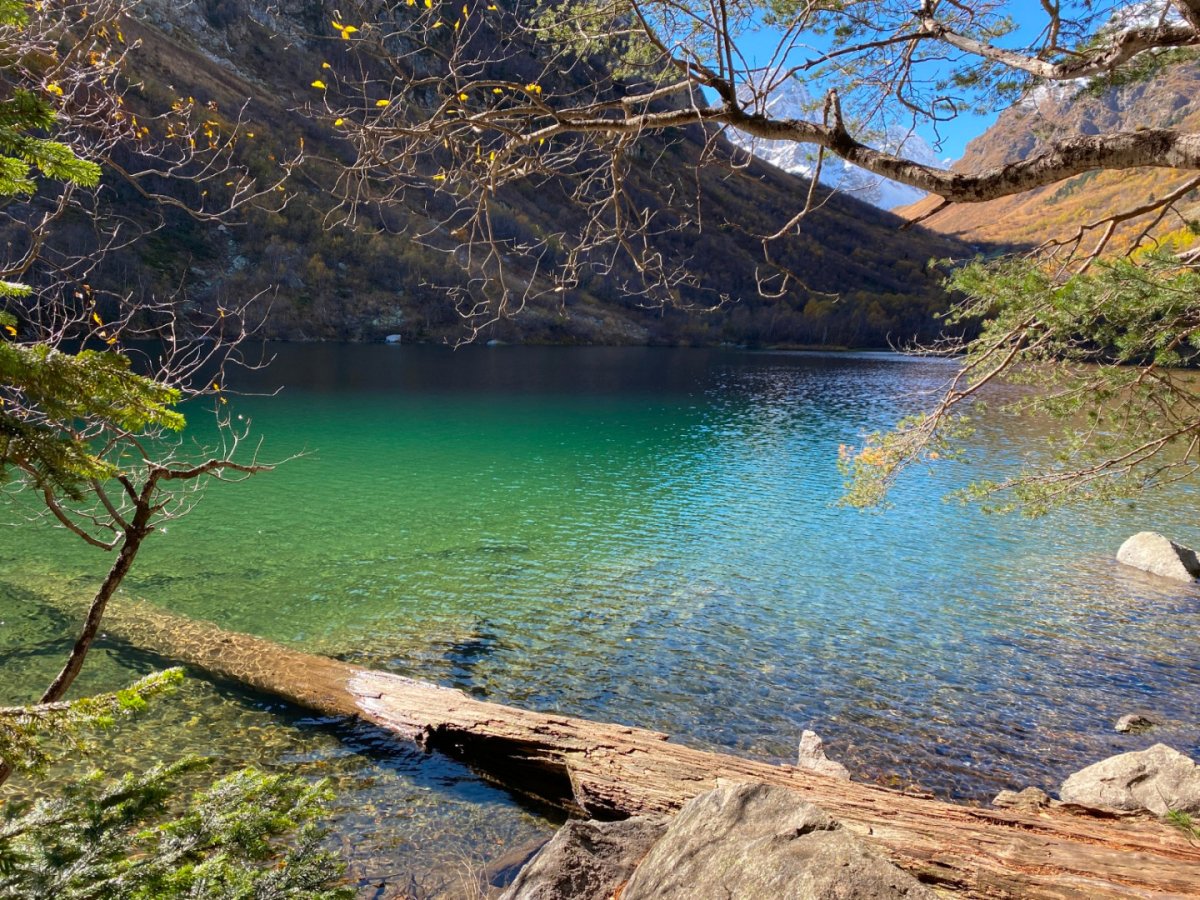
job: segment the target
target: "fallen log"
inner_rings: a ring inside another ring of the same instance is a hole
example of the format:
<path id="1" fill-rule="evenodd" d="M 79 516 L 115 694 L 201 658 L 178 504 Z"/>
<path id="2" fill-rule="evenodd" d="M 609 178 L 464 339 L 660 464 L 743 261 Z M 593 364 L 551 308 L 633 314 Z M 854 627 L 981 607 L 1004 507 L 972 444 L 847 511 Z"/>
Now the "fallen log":
<path id="1" fill-rule="evenodd" d="M 664 733 L 481 702 L 455 690 L 297 651 L 260 638 L 225 631 L 212 624 L 175 616 L 145 603 L 111 607 L 104 626 L 110 637 L 325 714 L 355 716 L 464 762 L 499 784 L 578 814 L 600 818 L 669 813 L 723 779 L 767 782 L 791 787 L 876 845 L 896 863 L 935 888 L 981 898 L 1087 898 L 1200 896 L 1200 848 L 1178 831 L 1154 820 L 1105 814 L 1065 805 L 1034 812 L 984 809 L 946 803 L 877 786 L 834 779 L 804 770 L 695 749 L 671 742 Z"/>

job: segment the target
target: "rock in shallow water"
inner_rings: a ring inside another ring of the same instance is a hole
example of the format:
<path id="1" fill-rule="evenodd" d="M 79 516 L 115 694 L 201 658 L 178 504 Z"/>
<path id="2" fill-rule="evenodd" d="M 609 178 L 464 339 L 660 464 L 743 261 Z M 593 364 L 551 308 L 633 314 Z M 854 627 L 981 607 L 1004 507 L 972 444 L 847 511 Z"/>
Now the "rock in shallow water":
<path id="1" fill-rule="evenodd" d="M 1175 543 L 1159 533 L 1146 531 L 1135 534 L 1124 542 L 1117 553 L 1117 560 L 1122 563 L 1160 576 L 1183 582 L 1193 582 L 1200 577 L 1200 562 L 1195 551 Z"/>
<path id="2" fill-rule="evenodd" d="M 639 865 L 621 895 L 622 900 L 830 900 L 841 898 L 860 900 L 933 899 L 935 895 L 908 874 L 899 869 L 817 807 L 804 801 L 798 793 L 783 787 L 760 784 L 723 785 L 688 802 L 669 824 L 668 830 Z"/>
<path id="3" fill-rule="evenodd" d="M 1114 730 L 1120 733 L 1128 733 L 1137 734 L 1144 733 L 1160 723 L 1142 714 L 1133 713 L 1124 715 L 1118 719 L 1114 726 Z"/>
<path id="4" fill-rule="evenodd" d="M 802 734 L 798 750 L 797 767 L 806 769 L 843 780 L 850 780 L 850 774 L 847 768 L 840 763 L 829 759 L 825 753 L 822 739 L 814 732 L 806 729 Z"/>
<path id="5" fill-rule="evenodd" d="M 1121 754 L 1105 759 L 1069 776 L 1060 788 L 1060 797 L 1065 802 L 1129 811 L 1147 810 L 1161 816 L 1172 810 L 1194 813 L 1200 812 L 1200 768 L 1187 756 L 1163 744 L 1157 744 L 1145 750 Z"/>

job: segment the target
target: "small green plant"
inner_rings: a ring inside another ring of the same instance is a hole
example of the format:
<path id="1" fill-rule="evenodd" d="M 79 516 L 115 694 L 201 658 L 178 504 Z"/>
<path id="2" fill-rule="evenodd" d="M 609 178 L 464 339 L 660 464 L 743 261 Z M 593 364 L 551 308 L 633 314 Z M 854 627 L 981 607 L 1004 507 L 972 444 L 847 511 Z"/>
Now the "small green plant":
<path id="1" fill-rule="evenodd" d="M 1165 817 L 1165 821 L 1170 825 L 1177 828 L 1190 838 L 1200 840 L 1200 828 L 1190 814 L 1181 810 L 1169 809 Z"/>
<path id="2" fill-rule="evenodd" d="M 0 749 L 9 767 L 35 781 L 38 789 L 33 799 L 0 796 L 0 900 L 48 896 L 65 900 L 232 900 L 244 898 L 283 900 L 348 900 L 354 893 L 343 881 L 344 864 L 321 844 L 325 833 L 319 822 L 330 794 L 326 784 L 247 768 L 218 778 L 198 790 L 182 790 L 190 775 L 210 764 L 195 755 L 116 778 L 94 771 L 68 778 L 51 773 L 58 758 L 95 750 L 89 736 L 145 708 L 147 699 L 172 689 L 183 677 L 178 669 L 148 676 L 126 690 L 79 700 L 0 709 Z"/>

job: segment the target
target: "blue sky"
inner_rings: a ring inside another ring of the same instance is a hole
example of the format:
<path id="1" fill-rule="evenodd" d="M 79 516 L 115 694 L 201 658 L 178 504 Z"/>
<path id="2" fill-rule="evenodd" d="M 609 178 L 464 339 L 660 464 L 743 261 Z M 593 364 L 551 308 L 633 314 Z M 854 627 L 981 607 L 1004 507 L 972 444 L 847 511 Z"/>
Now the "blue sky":
<path id="1" fill-rule="evenodd" d="M 916 132 L 932 146 L 941 158 L 956 159 L 961 157 L 966 144 L 993 124 L 1004 107 L 998 104 L 996 108 L 983 115 L 965 111 L 952 121 L 940 123 L 937 131 L 929 124 L 918 125 Z M 1006 6 L 1018 25 L 1018 30 L 1003 41 L 1003 45 L 1016 48 L 1037 38 L 1047 19 L 1039 0 L 1013 0 Z M 759 35 L 747 36 L 738 42 L 751 65 L 767 65 L 777 39 L 766 29 Z M 822 42 L 819 37 L 813 37 L 812 46 L 819 50 Z M 1063 2 L 1063 11 L 1066 16 L 1070 2 Z"/>

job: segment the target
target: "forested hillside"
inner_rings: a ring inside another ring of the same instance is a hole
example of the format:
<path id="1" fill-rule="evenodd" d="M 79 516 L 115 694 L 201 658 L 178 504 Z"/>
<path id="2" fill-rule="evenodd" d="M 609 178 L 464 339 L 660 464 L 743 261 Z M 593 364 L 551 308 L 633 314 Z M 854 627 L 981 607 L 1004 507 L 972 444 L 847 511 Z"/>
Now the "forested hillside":
<path id="1" fill-rule="evenodd" d="M 268 289 L 263 335 L 293 340 L 376 340 L 393 333 L 415 341 L 460 339 L 464 322 L 443 288 L 467 282 L 453 235 L 439 221 L 439 195 L 430 189 L 419 203 L 372 211 L 352 228 L 338 222 L 336 186 L 348 153 L 332 123 L 305 110 L 323 73 L 363 64 L 331 26 L 336 11 L 321 4 L 266 4 L 249 0 L 204 0 L 187 6 L 149 0 L 139 21 L 131 24 L 123 38 L 140 44 L 131 56 L 136 77 L 127 99 L 147 115 L 180 103 L 210 110 L 214 130 L 229 129 L 242 116 L 238 153 L 265 182 L 278 174 L 280 161 L 303 148 L 305 159 L 288 183 L 291 200 L 279 211 L 249 211 L 241 222 L 220 227 L 153 206 L 111 175 L 113 208 L 132 219 L 168 215 L 169 228 L 110 255 L 97 280 L 119 289 L 163 294 L 181 290 L 188 304 L 207 311 Z M 799 277 L 795 287 L 779 299 L 761 297 L 755 277 L 771 271 L 764 263 L 761 236 L 773 232 L 802 205 L 809 183 L 757 161 L 746 167 L 731 165 L 732 150 L 722 138 L 709 147 L 708 163 L 696 173 L 708 136 L 695 129 L 640 147 L 634 187 L 637 197 L 664 225 L 658 238 L 664 253 L 690 265 L 698 277 L 666 307 L 625 295 L 619 277 L 595 274 L 564 295 L 488 327 L 480 337 L 535 342 L 653 343 L 657 342 L 877 346 L 934 336 L 941 329 L 935 315 L 947 302 L 928 260 L 967 253 L 960 244 L 919 228 L 901 232 L 897 218 L 847 196 L 836 196 L 802 223 L 796 235 L 772 247 L 774 257 Z M 530 183 L 501 193 L 499 225 L 512 239 L 536 239 L 577 225 L 562 184 Z M 510 263 L 526 280 L 541 277 L 514 258 Z M 86 224 L 80 222 L 70 241 L 87 242 Z"/>

